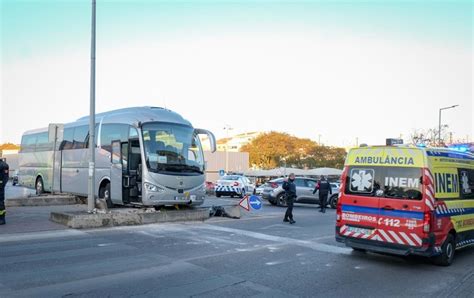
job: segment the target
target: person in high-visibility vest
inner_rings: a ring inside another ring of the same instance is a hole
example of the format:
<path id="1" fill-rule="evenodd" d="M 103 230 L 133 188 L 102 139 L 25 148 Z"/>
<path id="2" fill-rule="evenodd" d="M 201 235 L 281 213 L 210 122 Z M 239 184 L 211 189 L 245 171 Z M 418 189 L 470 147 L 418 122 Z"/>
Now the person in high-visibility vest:
<path id="1" fill-rule="evenodd" d="M 9 167 L 7 163 L 4 160 L 0 159 L 0 225 L 2 225 L 6 223 L 5 217 L 6 213 L 4 201 L 5 201 L 5 188 L 9 178 Z"/>

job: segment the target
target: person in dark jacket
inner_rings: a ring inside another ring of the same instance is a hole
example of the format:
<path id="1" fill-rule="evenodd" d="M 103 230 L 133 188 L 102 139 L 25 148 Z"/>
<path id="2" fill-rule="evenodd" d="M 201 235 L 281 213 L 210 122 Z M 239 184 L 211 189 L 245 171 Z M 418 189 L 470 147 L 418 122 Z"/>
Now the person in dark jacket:
<path id="1" fill-rule="evenodd" d="M 5 188 L 9 178 L 9 167 L 7 163 L 1 159 L 0 160 L 0 225 L 2 225 L 6 223 L 5 218 L 5 214 L 6 214 L 4 202 L 5 200 Z"/>
<path id="2" fill-rule="evenodd" d="M 319 195 L 320 209 L 321 207 L 320 212 L 324 213 L 326 212 L 326 208 L 328 196 L 328 194 L 332 194 L 332 191 L 330 183 L 326 180 L 325 176 L 321 176 L 321 178 L 318 182 L 313 192 L 314 195 L 319 189 Z"/>
<path id="3" fill-rule="evenodd" d="M 292 172 L 289 176 L 288 180 L 286 180 L 283 184 L 283 188 L 285 191 L 286 201 L 288 206 L 285 215 L 283 222 L 289 222 L 290 224 L 294 224 L 295 222 L 293 218 L 293 212 L 292 214 L 293 208 L 294 200 L 296 197 L 296 186 L 294 182 L 295 180 L 295 176 Z"/>

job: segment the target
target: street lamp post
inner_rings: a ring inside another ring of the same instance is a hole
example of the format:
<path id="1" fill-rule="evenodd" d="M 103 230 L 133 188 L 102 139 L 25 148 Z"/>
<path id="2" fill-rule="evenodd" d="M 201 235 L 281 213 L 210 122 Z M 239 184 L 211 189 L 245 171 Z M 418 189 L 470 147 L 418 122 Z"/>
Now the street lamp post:
<path id="1" fill-rule="evenodd" d="M 234 129 L 229 125 L 228 124 L 223 128 L 226 132 L 226 136 L 225 153 L 225 172 L 228 173 L 228 161 L 229 157 L 228 154 L 229 150 L 228 149 L 229 135 L 229 131 Z"/>
<path id="2" fill-rule="evenodd" d="M 95 63 L 96 41 L 96 0 L 92 0 L 91 41 L 91 45 L 90 86 L 90 105 L 89 128 L 89 167 L 88 200 L 88 212 L 92 212 L 95 207 L 95 139 Z"/>
<path id="3" fill-rule="evenodd" d="M 438 140 L 438 146 L 441 146 L 441 112 L 444 110 L 450 109 L 460 106 L 458 105 L 454 105 L 452 106 L 441 108 L 439 110 L 439 123 Z"/>

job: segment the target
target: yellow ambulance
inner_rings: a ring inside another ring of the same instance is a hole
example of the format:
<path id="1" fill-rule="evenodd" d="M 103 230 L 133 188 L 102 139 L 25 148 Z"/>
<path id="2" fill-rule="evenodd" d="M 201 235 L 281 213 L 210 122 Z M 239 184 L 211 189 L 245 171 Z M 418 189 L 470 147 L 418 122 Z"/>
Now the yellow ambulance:
<path id="1" fill-rule="evenodd" d="M 443 148 L 425 148 L 398 146 L 363 147 L 350 150 L 346 159 L 337 208 L 336 240 L 358 251 L 369 251 L 401 255 L 420 255 L 430 257 L 439 265 L 450 265 L 453 261 L 456 249 L 474 244 L 474 154 Z"/>

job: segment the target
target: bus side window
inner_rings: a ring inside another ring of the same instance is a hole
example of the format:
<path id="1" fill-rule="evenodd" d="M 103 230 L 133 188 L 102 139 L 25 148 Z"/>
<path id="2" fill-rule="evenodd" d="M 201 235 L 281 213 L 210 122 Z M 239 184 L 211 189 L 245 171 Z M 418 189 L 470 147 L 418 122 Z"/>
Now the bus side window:
<path id="1" fill-rule="evenodd" d="M 84 126 L 75 127 L 73 137 L 72 145 L 72 149 L 81 149 L 86 148 L 85 143 L 88 133 L 88 126 L 84 125 Z"/>
<path id="2" fill-rule="evenodd" d="M 130 127 L 129 132 L 129 136 L 130 140 L 132 138 L 138 138 L 139 134 L 138 136 L 138 132 L 136 128 L 131 126 Z"/>
<path id="3" fill-rule="evenodd" d="M 39 152 L 42 151 L 49 151 L 53 149 L 53 144 L 49 142 L 48 135 L 47 131 L 43 133 L 37 134 L 36 146 L 35 151 Z"/>
<path id="4" fill-rule="evenodd" d="M 33 135 L 24 135 L 22 139 L 21 146 L 21 152 L 33 152 L 35 151 L 37 135 L 35 134 L 31 134 Z"/>
<path id="5" fill-rule="evenodd" d="M 115 140 L 119 140 L 122 142 L 127 142 L 129 133 L 129 125 L 123 124 L 103 124 L 101 130 L 101 134 L 100 138 L 101 142 L 101 148 L 109 152 L 112 152 L 111 143 Z"/>
<path id="6" fill-rule="evenodd" d="M 73 145 L 73 142 L 74 128 L 66 128 L 64 129 L 63 140 L 61 144 L 60 149 L 61 150 L 67 150 L 72 149 Z"/>

